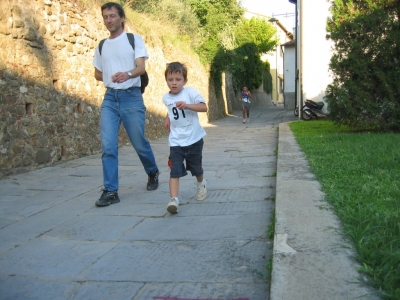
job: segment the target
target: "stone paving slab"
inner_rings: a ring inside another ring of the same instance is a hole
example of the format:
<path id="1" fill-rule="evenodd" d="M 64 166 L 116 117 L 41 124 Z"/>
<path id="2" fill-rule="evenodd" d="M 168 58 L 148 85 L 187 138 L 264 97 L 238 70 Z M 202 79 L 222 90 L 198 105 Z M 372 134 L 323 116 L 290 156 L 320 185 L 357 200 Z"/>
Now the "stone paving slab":
<path id="1" fill-rule="evenodd" d="M 80 284 L 79 288 L 74 296 L 74 299 L 97 300 L 109 300 L 111 294 L 113 299 L 133 299 L 137 293 L 143 289 L 144 284 L 135 282 L 114 282 L 116 281 L 105 282 L 99 281 L 101 282 L 84 282 Z M 150 296 L 148 299 L 152 299 Z"/>
<path id="2" fill-rule="evenodd" d="M 266 293 L 268 293 L 265 284 L 244 284 L 236 283 L 232 284 L 218 283 L 202 284 L 182 283 L 163 284 L 161 283 L 149 283 L 144 286 L 133 300 L 149 299 L 160 300 L 173 300 L 167 295 L 180 295 L 180 299 L 190 300 L 193 299 L 208 299 L 212 300 L 225 299 L 247 300 L 254 299 L 264 299 Z"/>
<path id="3" fill-rule="evenodd" d="M 116 246 L 116 243 L 108 242 L 109 243 L 94 241 L 77 241 L 46 236 L 36 238 L 0 256 L 0 270 L 7 270 L 7 273 L 13 276 L 32 276 L 45 277 L 49 279 L 56 278 L 62 279 L 73 278 L 90 266 Z"/>
<path id="4" fill-rule="evenodd" d="M 263 278 L 258 273 L 266 274 L 265 266 L 267 262 L 267 255 L 270 250 L 265 241 L 222 240 L 218 241 L 179 241 L 140 241 L 121 243 L 85 270 L 76 278 L 80 281 L 94 280 L 99 281 L 122 281 L 175 283 L 179 282 L 192 283 L 256 283 L 263 284 Z"/>
<path id="5" fill-rule="evenodd" d="M 75 294 L 75 290 L 79 288 L 80 284 L 71 281 L 48 279 L 36 276 L 27 277 L 17 276 L 4 276 L 0 275 L 0 299 L 5 300 L 21 299 L 22 300 L 32 300 L 51 299 L 66 300 L 71 299 L 70 296 Z M 130 299 L 128 298 L 119 298 L 122 299 Z M 83 300 L 87 298 L 79 298 Z"/>
<path id="6" fill-rule="evenodd" d="M 254 116 L 249 124 L 241 124 L 240 112 L 207 125 L 203 161 L 208 187 L 208 197 L 202 202 L 195 200 L 196 186 L 195 179 L 190 174 L 181 179 L 179 197 L 182 203 L 178 216 L 167 213 L 169 170 L 167 166 L 169 151 L 167 137 L 151 141 L 160 171 L 160 184 L 158 190 L 150 192 L 146 190 L 147 177 L 133 148 L 129 146 L 119 148 L 119 194 L 122 202 L 103 208 L 96 208 L 94 202 L 101 196 L 102 178 L 101 153 L 61 163 L 25 174 L 15 175 L 0 181 L 0 266 L 0 300 L 39 299 L 111 299 L 150 300 L 154 299 L 265 300 L 269 298 L 269 286 L 265 279 L 267 275 L 266 267 L 272 255 L 272 240 L 267 239 L 267 230 L 275 204 L 277 129 L 279 123 L 293 119 L 292 114 L 274 106 L 260 109 L 252 109 Z"/>
<path id="7" fill-rule="evenodd" d="M 239 201 L 238 202 L 208 203 L 207 205 L 203 205 L 200 203 L 191 203 L 183 206 L 185 216 L 206 216 L 237 215 L 260 214 L 266 214 L 272 210 L 274 206 L 272 201 L 267 201 L 251 201 L 247 202 Z"/>
<path id="8" fill-rule="evenodd" d="M 175 218 L 169 214 L 164 218 L 157 218 L 147 219 L 142 222 L 121 239 L 125 241 L 146 240 L 156 240 L 160 241 L 169 240 L 198 240 L 233 239 L 252 239 L 265 236 L 269 221 L 264 214 L 238 215 L 228 215 L 224 214 L 217 216 L 202 216 L 180 217 Z M 180 209 L 184 215 L 185 206 Z M 150 236 L 146 233 L 155 232 Z M 174 218 L 172 223 L 170 218 Z M 218 228 L 217 231 L 212 229 Z"/>
<path id="9" fill-rule="evenodd" d="M 125 201 L 119 205 L 112 205 L 105 210 L 100 210 L 95 208 L 88 211 L 81 217 L 92 216 L 115 216 L 140 217 L 141 221 L 145 217 L 151 217 L 155 218 L 159 217 L 163 217 L 167 214 L 166 209 L 167 203 L 164 198 L 157 203 L 150 204 L 146 204 L 138 203 L 134 201 Z"/>
<path id="10" fill-rule="evenodd" d="M 39 236 L 57 226 L 75 217 L 84 212 L 94 205 L 91 201 L 86 203 L 79 199 L 74 199 L 62 203 L 56 206 L 52 207 L 30 217 L 21 220 L 3 228 L 0 231 L 0 236 L 1 240 L 0 247 L 0 254 L 24 243 Z"/>
<path id="11" fill-rule="evenodd" d="M 213 191 L 213 195 L 212 199 L 207 199 L 208 202 L 249 202 L 270 199 L 275 196 L 275 191 L 274 187 L 270 186 L 263 187 L 252 187 L 251 189 L 241 188 L 237 188 L 226 190 L 221 188 Z"/>
<path id="12" fill-rule="evenodd" d="M 134 228 L 138 224 L 143 221 L 144 218 L 121 215 L 123 216 L 90 214 L 90 215 L 84 213 L 58 226 L 45 234 L 45 236 L 49 236 L 58 237 L 63 239 L 74 240 L 103 241 L 117 241 L 128 232 Z"/>

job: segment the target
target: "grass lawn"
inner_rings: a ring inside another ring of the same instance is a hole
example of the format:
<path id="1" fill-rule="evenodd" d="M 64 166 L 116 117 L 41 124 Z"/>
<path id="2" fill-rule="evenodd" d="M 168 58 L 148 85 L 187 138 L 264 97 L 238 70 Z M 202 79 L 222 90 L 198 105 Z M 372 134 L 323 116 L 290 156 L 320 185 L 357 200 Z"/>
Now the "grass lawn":
<path id="1" fill-rule="evenodd" d="M 312 170 L 321 184 L 327 200 L 331 203 L 342 222 L 345 235 L 353 242 L 357 253 L 357 258 L 362 266 L 360 271 L 367 274 L 371 285 L 381 290 L 386 299 L 400 299 L 400 134 L 388 133 L 352 132 L 348 127 L 336 127 L 330 120 L 319 120 L 317 121 L 298 121 L 290 123 L 290 127 L 310 164 Z"/>

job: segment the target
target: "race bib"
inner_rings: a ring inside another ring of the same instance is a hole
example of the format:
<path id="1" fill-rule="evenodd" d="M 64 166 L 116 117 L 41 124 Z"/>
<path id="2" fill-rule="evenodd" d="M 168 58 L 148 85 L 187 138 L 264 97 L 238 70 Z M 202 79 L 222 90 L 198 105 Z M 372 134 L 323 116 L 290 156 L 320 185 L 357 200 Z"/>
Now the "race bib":
<path id="1" fill-rule="evenodd" d="M 176 127 L 185 127 L 191 124 L 192 124 L 192 114 L 183 110 L 178 109 L 175 105 L 172 105 L 168 107 L 169 111 L 169 117 L 172 125 Z"/>
<path id="2" fill-rule="evenodd" d="M 242 98 L 242 101 L 244 102 L 248 102 L 250 101 L 246 98 Z"/>

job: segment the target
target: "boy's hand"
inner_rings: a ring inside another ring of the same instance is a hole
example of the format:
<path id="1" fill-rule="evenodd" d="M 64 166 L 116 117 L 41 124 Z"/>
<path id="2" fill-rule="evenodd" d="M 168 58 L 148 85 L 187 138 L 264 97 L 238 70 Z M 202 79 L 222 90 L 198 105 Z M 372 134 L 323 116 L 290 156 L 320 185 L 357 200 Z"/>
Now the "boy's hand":
<path id="1" fill-rule="evenodd" d="M 187 105 L 186 102 L 182 101 L 179 101 L 175 103 L 177 108 L 181 110 L 188 108 L 185 106 Z"/>
<path id="2" fill-rule="evenodd" d="M 168 116 L 167 116 L 164 121 L 164 128 L 168 131 L 170 131 L 170 120 Z"/>

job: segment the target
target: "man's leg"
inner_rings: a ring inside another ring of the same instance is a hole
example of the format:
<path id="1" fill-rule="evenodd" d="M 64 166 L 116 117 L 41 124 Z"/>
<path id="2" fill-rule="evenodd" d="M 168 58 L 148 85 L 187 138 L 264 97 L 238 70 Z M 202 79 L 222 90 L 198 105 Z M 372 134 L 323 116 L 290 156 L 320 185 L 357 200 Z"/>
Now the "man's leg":
<path id="1" fill-rule="evenodd" d="M 115 98 L 114 91 L 111 90 L 106 92 L 101 108 L 100 125 L 100 130 L 102 146 L 102 160 L 103 170 L 104 188 L 109 191 L 118 191 L 118 133 L 120 126 L 120 120 Z"/>
<path id="2" fill-rule="evenodd" d="M 108 206 L 120 202 L 118 194 L 118 133 L 120 125 L 120 120 L 117 108 L 116 107 L 115 95 L 112 90 L 108 90 L 105 95 L 101 108 L 100 128 L 102 147 L 102 154 L 103 176 L 104 185 L 103 192 L 100 198 L 96 201 L 95 205 L 99 207 Z"/>
<path id="3" fill-rule="evenodd" d="M 120 113 L 123 124 L 130 140 L 140 159 L 147 174 L 150 174 L 158 170 L 158 169 L 152 149 L 149 142 L 145 137 L 145 116 L 146 110 L 141 93 L 140 88 L 133 88 L 126 91 L 122 91 L 118 92 L 118 96 L 120 108 Z"/>

